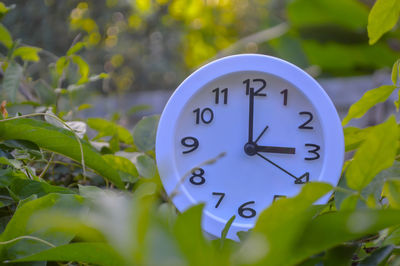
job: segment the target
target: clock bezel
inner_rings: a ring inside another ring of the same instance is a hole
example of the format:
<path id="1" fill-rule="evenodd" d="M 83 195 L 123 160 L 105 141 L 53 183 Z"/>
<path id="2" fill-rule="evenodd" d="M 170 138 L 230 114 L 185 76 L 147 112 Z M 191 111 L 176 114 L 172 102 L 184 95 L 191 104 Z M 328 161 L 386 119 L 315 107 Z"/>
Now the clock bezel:
<path id="1" fill-rule="evenodd" d="M 242 54 L 222 58 L 207 64 L 195 71 L 181 83 L 172 95 L 166 105 L 159 121 L 156 139 L 156 158 L 161 180 L 166 191 L 169 196 L 174 192 L 179 192 L 174 195 L 172 201 L 180 212 L 200 202 L 192 202 L 192 198 L 180 184 L 182 177 L 178 174 L 174 152 L 175 146 L 175 129 L 181 112 L 189 99 L 206 85 L 214 80 L 226 75 L 238 72 L 262 72 L 285 80 L 301 91 L 314 107 L 317 112 L 322 127 L 325 149 L 324 155 L 325 159 L 322 168 L 319 181 L 329 183 L 335 187 L 339 180 L 344 159 L 344 137 L 340 119 L 330 98 L 314 78 L 296 66 L 283 60 L 270 56 L 254 54 Z M 203 230 L 218 237 L 223 229 L 227 221 L 205 210 L 202 222 Z M 250 229 L 252 225 L 233 223 L 228 233 L 228 238 L 238 240 L 236 232 Z M 327 194 L 316 202 L 318 203 L 326 203 L 331 195 Z M 210 157 L 215 156 L 213 153 Z"/>

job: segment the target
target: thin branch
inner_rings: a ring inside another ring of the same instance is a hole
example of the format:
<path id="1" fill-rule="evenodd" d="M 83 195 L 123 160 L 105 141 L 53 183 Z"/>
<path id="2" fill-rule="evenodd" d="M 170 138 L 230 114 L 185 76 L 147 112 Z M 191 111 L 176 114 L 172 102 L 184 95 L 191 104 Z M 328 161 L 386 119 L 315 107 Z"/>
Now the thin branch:
<path id="1" fill-rule="evenodd" d="M 0 241 L 0 245 L 4 245 L 18 241 L 24 239 L 29 239 L 37 241 L 47 245 L 53 248 L 57 247 L 56 246 L 49 242 L 43 239 L 37 237 L 26 235 L 27 236 L 22 236 L 9 240 L 1 242 Z"/>
<path id="2" fill-rule="evenodd" d="M 258 32 L 245 37 L 239 40 L 227 48 L 218 53 L 215 57 L 209 60 L 211 61 L 229 55 L 233 54 L 244 47 L 249 43 L 260 43 L 268 41 L 279 37 L 283 35 L 289 30 L 289 25 L 285 22 L 272 27 Z"/>
<path id="3" fill-rule="evenodd" d="M 52 153 L 50 158 L 46 166 L 43 171 L 42 171 L 38 177 L 40 179 L 42 179 L 44 175 L 47 171 L 50 166 L 54 156 L 54 153 Z"/>

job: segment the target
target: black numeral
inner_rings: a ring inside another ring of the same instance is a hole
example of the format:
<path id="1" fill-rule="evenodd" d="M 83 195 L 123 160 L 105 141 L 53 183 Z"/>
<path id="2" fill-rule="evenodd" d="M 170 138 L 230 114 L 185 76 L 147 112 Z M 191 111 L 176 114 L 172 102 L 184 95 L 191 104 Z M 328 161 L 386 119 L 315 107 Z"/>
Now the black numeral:
<path id="1" fill-rule="evenodd" d="M 252 82 L 255 83 L 261 83 L 261 85 L 258 89 L 254 88 L 254 96 L 267 96 L 267 94 L 265 93 L 261 93 L 262 90 L 266 88 L 266 84 L 267 84 L 265 80 L 263 79 L 253 79 Z M 250 79 L 247 79 L 243 81 L 243 85 L 244 83 L 246 86 L 246 95 L 248 95 L 250 91 Z"/>
<path id="2" fill-rule="evenodd" d="M 253 204 L 256 202 L 254 201 L 250 201 L 241 205 L 238 209 L 238 213 L 241 217 L 246 218 L 251 218 L 255 216 L 256 216 L 256 211 L 253 209 L 249 207 L 246 207 L 246 205 Z"/>
<path id="3" fill-rule="evenodd" d="M 283 94 L 283 105 L 286 106 L 287 106 L 288 96 L 288 89 L 285 89 L 283 90 L 279 93 Z"/>
<path id="4" fill-rule="evenodd" d="M 188 136 L 190 137 L 185 137 L 181 140 L 181 144 L 186 147 L 191 148 L 191 149 L 181 152 L 184 154 L 189 153 L 197 149 L 199 145 L 199 141 L 196 138 L 192 137 Z"/>
<path id="5" fill-rule="evenodd" d="M 298 127 L 300 129 L 313 129 L 313 126 L 306 126 L 312 121 L 313 117 L 313 116 L 311 112 L 307 112 L 306 111 L 302 112 L 299 112 L 299 115 L 303 115 L 308 116 L 308 120 L 303 123 L 303 124 Z"/>
<path id="6" fill-rule="evenodd" d="M 202 110 L 199 108 L 196 109 L 192 112 L 195 113 L 196 119 L 196 124 L 198 124 L 200 123 L 200 119 L 203 123 L 207 124 L 211 123 L 214 117 L 213 111 L 209 108 L 205 108 Z"/>
<path id="7" fill-rule="evenodd" d="M 197 168 L 191 171 L 192 175 L 189 180 L 193 185 L 200 185 L 204 184 L 206 180 L 205 179 L 203 176 L 205 172 L 204 171 L 202 168 Z"/>
<path id="8" fill-rule="evenodd" d="M 225 195 L 225 193 L 219 192 L 212 192 L 212 195 L 218 196 L 220 197 L 216 205 L 215 204 L 215 208 L 218 208 Z"/>
<path id="9" fill-rule="evenodd" d="M 298 179 L 297 177 L 294 183 L 297 184 L 303 184 L 309 182 L 309 172 L 304 173 L 302 176 L 301 175 Z"/>
<path id="10" fill-rule="evenodd" d="M 226 89 L 222 89 L 221 92 L 223 95 L 223 104 L 227 104 L 228 100 L 228 88 L 224 88 Z M 215 89 L 211 91 L 215 93 L 215 104 L 219 104 L 220 93 L 220 89 L 218 88 Z"/>
<path id="11" fill-rule="evenodd" d="M 316 156 L 312 157 L 306 157 L 303 159 L 308 160 L 315 160 L 320 158 L 320 154 L 317 152 L 320 150 L 320 146 L 315 144 L 305 144 L 306 147 L 313 147 L 314 149 L 308 151 L 308 152 L 313 154 Z"/>

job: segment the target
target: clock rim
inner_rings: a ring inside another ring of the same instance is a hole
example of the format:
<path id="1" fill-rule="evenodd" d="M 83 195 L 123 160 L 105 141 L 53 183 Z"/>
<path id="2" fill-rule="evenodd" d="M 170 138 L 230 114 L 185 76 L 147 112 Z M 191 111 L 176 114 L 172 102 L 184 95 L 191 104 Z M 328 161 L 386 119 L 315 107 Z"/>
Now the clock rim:
<path id="1" fill-rule="evenodd" d="M 256 54 L 241 54 L 226 57 L 213 61 L 199 68 L 186 78 L 177 88 L 169 99 L 161 115 L 157 131 L 155 148 L 157 165 L 163 186 L 169 197 L 178 188 L 181 177 L 177 173 L 175 156 L 174 148 L 175 130 L 178 119 L 188 100 L 202 88 L 209 83 L 223 76 L 239 72 L 261 72 L 269 75 L 273 75 L 286 81 L 299 90 L 310 102 L 317 112 L 323 133 L 325 152 L 324 163 L 322 167 L 319 182 L 325 182 L 336 186 L 340 178 L 344 157 L 344 139 L 342 125 L 336 109 L 328 95 L 318 82 L 307 73 L 290 62 L 271 56 Z M 207 232 L 218 237 L 223 229 L 227 221 L 207 211 L 203 211 L 202 228 Z M 186 190 L 178 189 L 179 193 L 171 200 L 180 212 L 200 202 L 192 202 L 191 197 Z M 233 223 L 228 233 L 228 238 L 238 240 L 236 232 L 250 229 L 253 225 Z M 326 203 L 330 197 L 330 192 L 315 203 L 319 204 Z"/>

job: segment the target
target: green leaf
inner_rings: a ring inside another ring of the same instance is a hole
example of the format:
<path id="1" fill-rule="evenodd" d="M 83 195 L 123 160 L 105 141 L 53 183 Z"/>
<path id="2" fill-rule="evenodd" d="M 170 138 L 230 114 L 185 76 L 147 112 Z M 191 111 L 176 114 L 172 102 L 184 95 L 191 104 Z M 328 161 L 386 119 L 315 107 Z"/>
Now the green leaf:
<path id="1" fill-rule="evenodd" d="M 135 145 L 142 151 L 146 151 L 153 150 L 155 146 L 155 141 L 157 129 L 157 127 L 159 119 L 159 115 L 152 115 L 154 116 L 143 117 L 136 125 L 133 131 L 133 137 Z"/>
<path id="2" fill-rule="evenodd" d="M 62 57 L 61 57 L 57 60 L 55 68 L 58 75 L 61 76 L 65 71 L 68 68 L 69 64 L 69 60 L 64 56 Z"/>
<path id="3" fill-rule="evenodd" d="M 74 55 L 72 57 L 73 62 L 78 66 L 78 70 L 80 75 L 80 79 L 78 80 L 77 85 L 80 85 L 85 83 L 88 82 L 89 73 L 90 69 L 88 63 L 81 58 L 80 56 Z"/>
<path id="4" fill-rule="evenodd" d="M 351 265 L 352 261 L 354 254 L 359 247 L 359 245 L 357 244 L 349 244 L 345 243 L 347 244 L 340 245 L 331 249 L 326 252 L 323 265 L 326 266 Z"/>
<path id="5" fill-rule="evenodd" d="M 346 173 L 347 185 L 352 189 L 360 191 L 367 186 L 376 175 L 383 170 L 392 166 L 396 155 L 398 145 L 397 144 L 398 135 L 397 124 L 393 115 L 387 121 L 373 128 L 369 133 L 365 140 L 355 154 L 353 160 L 347 169 Z"/>
<path id="6" fill-rule="evenodd" d="M 392 207 L 400 209 L 400 179 L 393 179 L 387 181 L 384 186 L 384 191 L 383 193 L 384 195 L 387 199 L 389 203 Z"/>
<path id="7" fill-rule="evenodd" d="M 78 42 L 76 43 L 70 48 L 69 49 L 67 52 L 67 56 L 70 56 L 78 52 L 87 45 L 85 44 L 87 43 L 82 42 Z"/>
<path id="8" fill-rule="evenodd" d="M 332 212 L 321 215 L 309 221 L 303 232 L 297 239 L 296 247 L 294 250 L 293 260 L 286 260 L 286 265 L 294 265 L 302 261 L 310 256 L 318 254 L 323 251 L 334 247 L 342 243 L 360 238 L 366 235 L 375 233 L 383 229 L 400 224 L 399 218 L 400 214 L 400 210 L 377 210 L 365 209 L 367 210 Z"/>
<path id="9" fill-rule="evenodd" d="M 12 47 L 13 41 L 11 35 L 7 29 L 4 25 L 0 23 L 0 43 L 2 43 L 5 47 L 10 48 Z"/>
<path id="10" fill-rule="evenodd" d="M 113 136 L 117 134 L 119 140 L 127 144 L 133 144 L 133 138 L 130 132 L 125 128 L 113 122 L 100 118 L 89 118 L 87 121 L 88 126 L 95 130 L 99 132 L 99 135 L 95 138 L 99 138 L 105 136 Z"/>
<path id="11" fill-rule="evenodd" d="M 72 190 L 59 186 L 53 186 L 43 181 L 43 182 L 36 181 L 27 179 L 14 179 L 10 185 L 10 190 L 21 199 L 27 198 L 34 194 L 40 197 L 44 196 L 50 193 L 71 194 L 76 194 Z"/>
<path id="12" fill-rule="evenodd" d="M 56 95 L 54 91 L 44 80 L 41 79 L 36 82 L 35 81 L 34 87 L 35 91 L 37 94 L 40 100 L 40 103 L 47 105 L 50 105 L 55 103 L 56 101 Z"/>
<path id="13" fill-rule="evenodd" d="M 137 105 L 132 107 L 127 111 L 127 114 L 131 115 L 141 111 L 143 111 L 149 110 L 153 107 L 149 105 Z"/>
<path id="14" fill-rule="evenodd" d="M 5 99 L 11 102 L 16 102 L 18 89 L 19 89 L 20 82 L 23 74 L 23 70 L 21 66 L 15 62 L 11 62 L 13 63 L 10 63 L 5 72 L 3 81 L 2 85 L 4 92 L 3 91 Z"/>
<path id="15" fill-rule="evenodd" d="M 215 261 L 213 263 L 211 253 L 212 251 L 211 246 L 204 238 L 200 223 L 203 209 L 204 205 L 200 204 L 192 207 L 187 210 L 177 217 L 173 230 L 176 240 L 181 251 L 183 255 L 186 259 L 189 265 L 207 265 L 216 264 Z"/>
<path id="16" fill-rule="evenodd" d="M 120 254 L 114 250 L 111 246 L 105 243 L 94 243 L 96 242 L 87 243 L 73 243 L 53 248 L 16 260 L 10 262 L 14 262 L 45 261 L 73 261 L 82 263 L 86 263 L 98 265 L 126 265 L 126 264 Z"/>
<path id="17" fill-rule="evenodd" d="M 13 9 L 15 6 L 15 4 L 8 7 L 6 6 L 5 5 L 3 2 L 0 2 L 0 19 L 4 17 L 3 16 L 9 12 L 9 10 Z"/>
<path id="18" fill-rule="evenodd" d="M 22 46 L 14 50 L 13 55 L 13 56 L 18 57 L 18 56 L 21 57 L 22 60 L 27 61 L 31 61 L 36 62 L 40 60 L 40 58 L 38 54 L 42 49 L 37 47 L 27 46 Z"/>
<path id="19" fill-rule="evenodd" d="M 384 85 L 366 92 L 362 97 L 362 98 L 355 103 L 351 106 L 347 115 L 343 120 L 342 123 L 343 126 L 347 124 L 351 119 L 355 118 L 359 118 L 363 116 L 370 108 L 379 103 L 386 101 L 388 98 L 397 87 L 394 85 Z"/>
<path id="20" fill-rule="evenodd" d="M 40 147 L 66 156 L 78 162 L 81 162 L 81 153 L 78 141 L 73 133 L 68 130 L 61 128 L 59 128 L 45 122 L 31 119 L 14 119 L 16 120 L 0 121 L 0 139 L 4 140 L 11 139 L 18 139 L 27 140 L 35 143 Z M 114 183 L 117 186 L 122 189 L 124 188 L 123 184 L 117 171 L 113 167 L 106 163 L 99 153 L 87 142 L 85 140 L 81 140 L 83 151 L 85 164 L 107 179 Z"/>
<path id="21" fill-rule="evenodd" d="M 394 64 L 392 68 L 391 78 L 394 86 L 395 84 L 396 86 L 398 78 L 399 74 L 399 67 L 400 59 L 398 59 Z"/>
<path id="22" fill-rule="evenodd" d="M 288 17 L 291 25 L 297 28 L 300 27 L 306 27 L 316 25 L 328 24 L 339 25 L 351 29 L 356 30 L 364 28 L 368 13 L 366 7 L 359 2 L 354 0 L 338 0 L 334 1 L 328 0 L 297 0 L 290 2 L 288 8 Z"/>
<path id="23" fill-rule="evenodd" d="M 377 42 L 382 35 L 393 28 L 397 23 L 400 12 L 400 2 L 396 0 L 377 0 L 372 8 L 368 17 L 368 25 L 367 27 L 369 39 L 369 44 L 373 44 Z"/>
<path id="24" fill-rule="evenodd" d="M 354 210 L 356 207 L 359 197 L 358 195 L 350 195 L 342 201 L 340 206 L 340 210 Z"/>
<path id="25" fill-rule="evenodd" d="M 113 168 L 122 173 L 121 177 L 123 181 L 128 182 L 135 182 L 139 175 L 138 170 L 137 170 L 135 165 L 128 159 L 123 157 L 109 154 L 101 156 L 108 164 L 113 166 Z"/>
<path id="26" fill-rule="evenodd" d="M 225 241 L 230 228 L 236 217 L 235 216 L 234 214 L 228 221 L 225 226 L 221 233 L 221 239 L 220 237 L 221 245 L 223 245 Z"/>
<path id="27" fill-rule="evenodd" d="M 32 236 L 46 241 L 54 245 L 62 245 L 68 243 L 73 237 L 72 233 L 56 232 L 49 230 L 34 230 L 29 227 L 29 223 L 32 216 L 38 212 L 45 210 L 55 209 L 62 210 L 73 209 L 80 205 L 81 199 L 75 195 L 50 194 L 41 198 L 29 201 L 18 207 L 9 223 L 0 237 L 0 241 L 8 241 L 23 236 Z M 16 259 L 36 253 L 49 248 L 49 245 L 37 240 L 29 239 L 22 239 L 4 245 L 0 245 L 0 261 Z"/>
<path id="28" fill-rule="evenodd" d="M 345 151 L 347 152 L 358 148 L 368 134 L 369 130 L 373 127 L 370 127 L 362 129 L 354 127 L 347 127 L 343 129 L 345 140 Z"/>
<path id="29" fill-rule="evenodd" d="M 263 265 L 293 265 L 288 262 L 292 253 L 298 248 L 297 243 L 307 223 L 315 214 L 316 206 L 312 206 L 313 203 L 332 189 L 331 185 L 324 183 L 307 183 L 296 197 L 290 198 L 283 198 L 275 202 L 267 209 L 261 213 L 252 232 L 247 240 L 243 244 L 242 249 L 248 245 L 259 251 L 253 258 L 247 256 L 246 252 L 239 251 L 239 262 L 252 264 L 256 262 Z"/>
<path id="30" fill-rule="evenodd" d="M 147 178 L 153 178 L 156 173 L 156 165 L 153 159 L 147 155 L 145 154 L 140 154 L 135 158 L 135 162 L 140 176 Z"/>
<path id="31" fill-rule="evenodd" d="M 361 266 L 371 266 L 380 265 L 380 263 L 384 262 L 391 254 L 395 247 L 394 245 L 389 245 L 377 249 L 370 255 L 361 261 L 358 265 Z"/>

